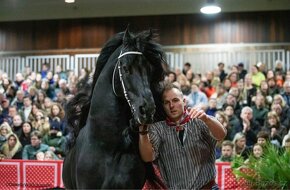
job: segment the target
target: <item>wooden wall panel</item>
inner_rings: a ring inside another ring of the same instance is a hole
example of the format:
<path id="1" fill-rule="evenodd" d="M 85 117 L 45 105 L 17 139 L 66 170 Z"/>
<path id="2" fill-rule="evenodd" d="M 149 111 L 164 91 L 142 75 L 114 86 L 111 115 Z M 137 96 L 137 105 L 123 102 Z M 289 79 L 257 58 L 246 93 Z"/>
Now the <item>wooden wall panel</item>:
<path id="1" fill-rule="evenodd" d="M 59 20 L 34 21 L 16 22 L 0 22 L 0 51 L 46 50 L 69 49 L 100 48 L 114 34 L 124 30 L 130 23 L 130 28 L 134 31 L 138 31 L 151 28 L 158 29 L 160 37 L 160 42 L 164 45 L 178 45 L 197 44 L 220 43 L 267 43 L 290 42 L 290 11 L 282 11 L 280 12 L 259 12 L 237 13 L 226 13 L 214 16 L 208 16 L 199 14 L 185 15 L 146 16 L 134 17 L 102 18 L 79 19 Z"/>

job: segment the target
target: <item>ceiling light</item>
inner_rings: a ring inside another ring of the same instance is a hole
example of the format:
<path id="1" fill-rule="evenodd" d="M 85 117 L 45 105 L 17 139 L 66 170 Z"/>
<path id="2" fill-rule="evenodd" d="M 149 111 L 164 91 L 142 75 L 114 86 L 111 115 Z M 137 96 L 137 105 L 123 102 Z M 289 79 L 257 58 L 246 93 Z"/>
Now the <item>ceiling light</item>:
<path id="1" fill-rule="evenodd" d="M 76 1 L 74 0 L 65 0 L 66 3 L 74 3 Z"/>
<path id="2" fill-rule="evenodd" d="M 221 8 L 216 4 L 215 4 L 214 0 L 207 0 L 207 2 L 200 10 L 202 13 L 207 14 L 215 14 L 221 12 Z"/>

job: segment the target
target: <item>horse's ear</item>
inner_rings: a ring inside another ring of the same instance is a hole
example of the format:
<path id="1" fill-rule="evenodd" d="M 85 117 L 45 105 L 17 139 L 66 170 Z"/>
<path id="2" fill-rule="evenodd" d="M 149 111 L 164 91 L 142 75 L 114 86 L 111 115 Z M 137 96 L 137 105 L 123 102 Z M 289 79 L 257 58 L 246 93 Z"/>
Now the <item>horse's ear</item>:
<path id="1" fill-rule="evenodd" d="M 124 34 L 123 41 L 123 43 L 125 46 L 130 44 L 132 40 L 132 35 L 131 35 L 129 30 L 129 26 L 128 26 Z"/>
<path id="2" fill-rule="evenodd" d="M 149 30 L 149 33 L 147 37 L 148 40 L 152 40 L 154 33 L 153 29 L 151 27 Z"/>
<path id="3" fill-rule="evenodd" d="M 154 29 L 150 28 L 150 29 L 144 32 L 144 34 L 146 41 L 148 41 L 152 40 L 155 36 L 155 34 Z"/>

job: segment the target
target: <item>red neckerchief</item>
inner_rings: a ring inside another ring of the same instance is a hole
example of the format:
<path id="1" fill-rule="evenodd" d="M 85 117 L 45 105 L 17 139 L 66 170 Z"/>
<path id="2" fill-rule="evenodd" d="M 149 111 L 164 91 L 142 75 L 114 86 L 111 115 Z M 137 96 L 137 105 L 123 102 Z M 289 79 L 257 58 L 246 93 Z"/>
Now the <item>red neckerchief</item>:
<path id="1" fill-rule="evenodd" d="M 174 127 L 177 132 L 183 130 L 184 130 L 184 125 L 188 122 L 189 122 L 191 118 L 187 110 L 185 108 L 185 110 L 180 120 L 177 122 L 172 121 L 171 119 L 167 117 L 166 120 L 166 124 L 171 127 Z"/>

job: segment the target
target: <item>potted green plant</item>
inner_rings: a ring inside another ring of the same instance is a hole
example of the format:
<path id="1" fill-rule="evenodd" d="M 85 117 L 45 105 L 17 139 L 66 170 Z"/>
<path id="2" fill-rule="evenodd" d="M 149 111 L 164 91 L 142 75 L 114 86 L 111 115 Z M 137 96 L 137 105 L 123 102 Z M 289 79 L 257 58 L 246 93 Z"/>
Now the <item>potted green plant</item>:
<path id="1" fill-rule="evenodd" d="M 246 162 L 242 157 L 237 156 L 233 161 L 231 167 L 232 165 L 233 172 L 239 181 L 241 178 L 246 181 L 247 186 L 253 189 L 290 189 L 290 153 L 281 153 L 278 148 L 270 144 L 263 147 L 263 156 L 257 160 L 252 154 Z"/>

